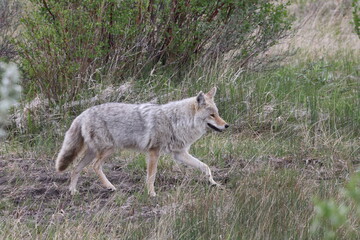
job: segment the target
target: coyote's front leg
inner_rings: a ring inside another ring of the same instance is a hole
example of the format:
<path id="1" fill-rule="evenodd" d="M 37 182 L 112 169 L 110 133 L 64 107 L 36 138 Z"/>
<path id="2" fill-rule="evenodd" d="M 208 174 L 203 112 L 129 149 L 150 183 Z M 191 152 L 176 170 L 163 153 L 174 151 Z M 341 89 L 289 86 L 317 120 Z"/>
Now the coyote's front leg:
<path id="1" fill-rule="evenodd" d="M 213 180 L 212 174 L 210 169 L 207 164 L 204 163 L 199 160 L 191 155 L 186 151 L 181 151 L 183 152 L 174 152 L 173 155 L 175 160 L 182 163 L 192 167 L 200 170 L 205 173 L 208 177 L 211 184 L 213 185 L 220 186 L 220 184 L 219 184 Z"/>
<path id="2" fill-rule="evenodd" d="M 156 195 L 154 188 L 154 184 L 157 170 L 157 166 L 159 155 L 159 149 L 157 148 L 153 149 L 150 149 L 147 158 L 147 176 L 146 183 L 148 192 L 151 197 L 155 197 Z"/>

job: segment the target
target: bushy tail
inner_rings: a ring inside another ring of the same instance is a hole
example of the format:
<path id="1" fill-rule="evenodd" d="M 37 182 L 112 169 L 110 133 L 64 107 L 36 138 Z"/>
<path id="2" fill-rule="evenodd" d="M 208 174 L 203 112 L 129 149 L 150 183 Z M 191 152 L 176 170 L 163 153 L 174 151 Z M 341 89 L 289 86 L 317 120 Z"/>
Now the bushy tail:
<path id="1" fill-rule="evenodd" d="M 83 147 L 84 141 L 84 140 L 81 134 L 81 125 L 79 120 L 75 119 L 68 131 L 66 132 L 64 141 L 61 149 L 56 160 L 56 170 L 60 172 L 65 170 L 75 159 L 81 151 Z"/>

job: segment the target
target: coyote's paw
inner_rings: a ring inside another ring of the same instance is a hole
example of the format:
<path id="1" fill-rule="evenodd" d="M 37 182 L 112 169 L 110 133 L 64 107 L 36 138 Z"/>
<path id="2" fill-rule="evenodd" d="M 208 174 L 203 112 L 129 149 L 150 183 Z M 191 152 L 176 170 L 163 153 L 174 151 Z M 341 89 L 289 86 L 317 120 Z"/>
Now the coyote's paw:
<path id="1" fill-rule="evenodd" d="M 79 193 L 78 190 L 77 190 L 74 188 L 70 188 L 69 191 L 70 189 L 70 194 L 73 195 L 75 195 Z"/>
<path id="2" fill-rule="evenodd" d="M 222 185 L 216 182 L 215 183 L 211 183 L 212 186 L 221 188 L 222 186 Z"/>
<path id="3" fill-rule="evenodd" d="M 152 197 L 156 197 L 156 193 L 154 192 L 149 192 L 149 196 Z"/>
<path id="4" fill-rule="evenodd" d="M 111 193 L 112 192 L 116 191 L 116 188 L 114 187 L 107 187 L 107 191 L 108 189 Z"/>
<path id="5" fill-rule="evenodd" d="M 216 187 L 222 189 L 224 188 L 223 185 L 222 185 L 218 183 L 213 180 L 211 181 L 210 179 L 211 186 Z"/>

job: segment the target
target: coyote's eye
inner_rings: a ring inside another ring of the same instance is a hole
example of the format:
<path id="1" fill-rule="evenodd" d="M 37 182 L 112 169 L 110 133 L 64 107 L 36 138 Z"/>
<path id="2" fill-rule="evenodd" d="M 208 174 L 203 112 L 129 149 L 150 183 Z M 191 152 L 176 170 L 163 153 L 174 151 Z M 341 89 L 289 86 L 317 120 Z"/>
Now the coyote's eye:
<path id="1" fill-rule="evenodd" d="M 215 118 L 215 114 L 210 114 L 211 117 Z"/>

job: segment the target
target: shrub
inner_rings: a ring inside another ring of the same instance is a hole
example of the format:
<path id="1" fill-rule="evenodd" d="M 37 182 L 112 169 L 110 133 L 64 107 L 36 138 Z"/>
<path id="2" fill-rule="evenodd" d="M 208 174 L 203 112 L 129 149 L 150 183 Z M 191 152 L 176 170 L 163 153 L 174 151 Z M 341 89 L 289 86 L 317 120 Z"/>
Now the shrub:
<path id="1" fill-rule="evenodd" d="M 226 1 L 208 0 L 181 1 L 173 0 L 143 0 L 105 1 L 93 0 L 79 1 L 49 0 L 45 1 L 31 0 L 35 8 L 22 20 L 25 30 L 18 44 L 21 53 L 23 68 L 28 78 L 33 80 L 37 89 L 52 101 L 69 100 L 75 98 L 79 91 L 91 83 L 95 73 L 110 74 L 121 80 L 126 77 L 145 73 L 160 66 L 175 69 L 187 67 L 196 60 L 202 59 L 208 64 L 232 51 L 237 54 L 234 58 L 240 67 L 245 67 L 249 60 L 275 43 L 291 27 L 285 4 L 260 0 L 230 0 Z"/>

